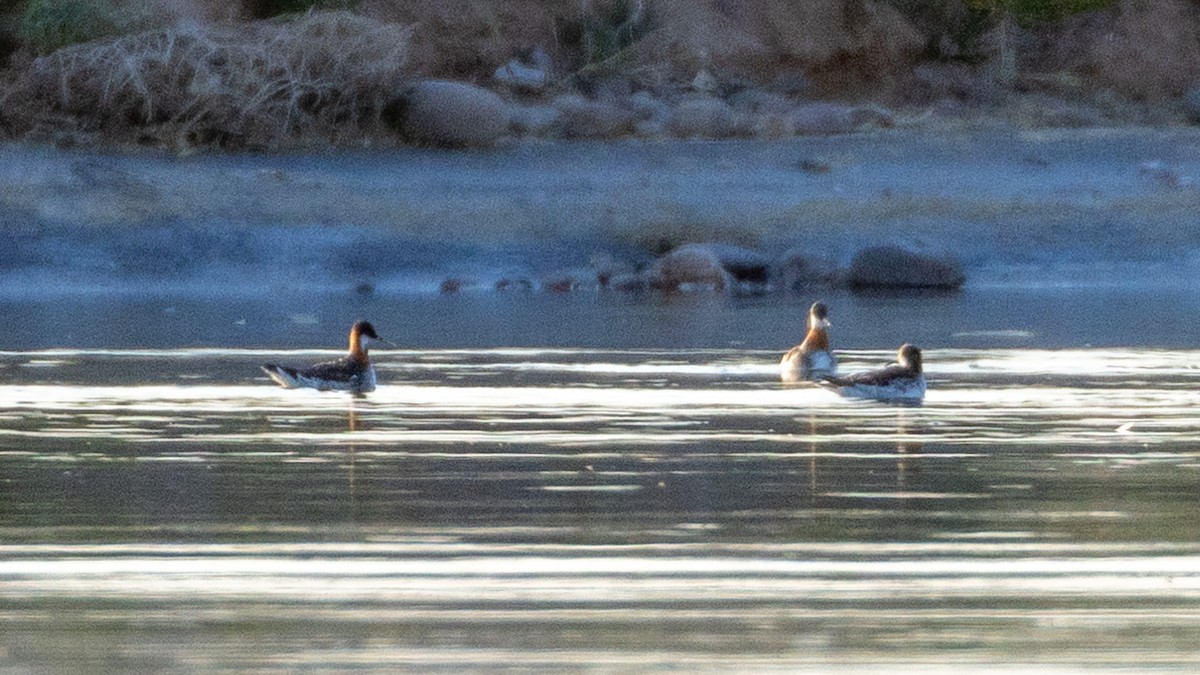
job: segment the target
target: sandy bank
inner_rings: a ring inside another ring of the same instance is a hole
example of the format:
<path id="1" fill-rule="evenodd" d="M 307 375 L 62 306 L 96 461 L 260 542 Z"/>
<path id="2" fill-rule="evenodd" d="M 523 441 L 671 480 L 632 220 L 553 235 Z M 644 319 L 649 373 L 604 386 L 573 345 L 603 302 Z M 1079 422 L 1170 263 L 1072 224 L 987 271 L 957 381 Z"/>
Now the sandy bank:
<path id="1" fill-rule="evenodd" d="M 330 286 L 401 283 L 430 286 L 447 273 L 546 272 L 581 264 L 600 252 L 641 265 L 660 247 L 692 241 L 723 241 L 752 247 L 772 256 L 795 246 L 845 263 L 862 246 L 889 242 L 960 259 L 973 281 L 999 278 L 1015 268 L 1049 281 L 1088 270 L 1154 263 L 1155 273 L 1184 274 L 1200 254 L 1200 230 L 1194 223 L 1200 200 L 1200 129 L 1172 128 L 1030 132 L 999 130 L 942 134 L 925 131 L 900 131 L 779 141 L 624 143 L 520 143 L 488 151 L 454 152 L 411 149 L 314 155 L 201 155 L 183 158 L 157 154 L 110 154 L 12 145 L 0 148 L 0 222 L 10 243 L 0 250 L 0 267 L 10 290 L 31 279 L 73 287 L 137 280 L 178 283 L 230 282 Z"/>

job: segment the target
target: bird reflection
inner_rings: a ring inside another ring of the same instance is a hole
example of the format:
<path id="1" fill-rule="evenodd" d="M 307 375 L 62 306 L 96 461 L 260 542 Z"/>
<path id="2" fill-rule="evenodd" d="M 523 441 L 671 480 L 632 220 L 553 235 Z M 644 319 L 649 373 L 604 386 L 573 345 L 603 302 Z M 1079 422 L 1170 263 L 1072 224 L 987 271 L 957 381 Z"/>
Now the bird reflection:
<path id="1" fill-rule="evenodd" d="M 898 491 L 902 491 L 906 488 L 909 469 L 908 463 L 910 459 L 909 453 L 920 453 L 923 445 L 915 434 L 916 430 L 915 422 L 911 419 L 909 410 L 902 408 L 898 410 L 896 443 L 897 461 L 897 471 L 896 482 Z"/>
<path id="2" fill-rule="evenodd" d="M 357 500 L 356 487 L 356 450 L 355 433 L 359 427 L 359 407 L 362 398 L 357 396 L 348 398 L 347 409 L 347 440 L 345 448 L 350 502 L 352 514 L 356 509 Z"/>

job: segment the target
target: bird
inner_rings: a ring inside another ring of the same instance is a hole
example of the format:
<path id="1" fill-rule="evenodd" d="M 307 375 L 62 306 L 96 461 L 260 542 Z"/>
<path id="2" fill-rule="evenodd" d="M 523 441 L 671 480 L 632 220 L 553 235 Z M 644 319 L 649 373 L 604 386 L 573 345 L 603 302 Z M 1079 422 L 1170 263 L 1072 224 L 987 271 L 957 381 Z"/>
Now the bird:
<path id="1" fill-rule="evenodd" d="M 914 345 L 904 344 L 898 349 L 897 362 L 881 369 L 853 374 L 841 377 L 824 377 L 818 384 L 847 398 L 906 403 L 921 403 L 926 393 L 926 382 L 923 372 L 923 362 L 921 350 Z"/>
<path id="2" fill-rule="evenodd" d="M 828 318 L 828 307 L 822 302 L 816 302 L 809 308 L 808 331 L 803 341 L 786 353 L 780 361 L 781 379 L 785 382 L 816 380 L 836 374 L 837 361 L 829 345 L 828 330 L 831 324 Z"/>
<path id="3" fill-rule="evenodd" d="M 260 367 L 273 381 L 286 388 L 314 388 L 321 391 L 334 390 L 360 394 L 373 391 L 376 387 L 377 380 L 375 371 L 369 359 L 367 347 L 371 340 L 386 341 L 379 337 L 373 325 L 367 321 L 357 321 L 352 326 L 349 335 L 349 350 L 347 356 L 333 361 L 319 363 L 307 368 L 294 368 L 272 364 L 264 364 Z"/>

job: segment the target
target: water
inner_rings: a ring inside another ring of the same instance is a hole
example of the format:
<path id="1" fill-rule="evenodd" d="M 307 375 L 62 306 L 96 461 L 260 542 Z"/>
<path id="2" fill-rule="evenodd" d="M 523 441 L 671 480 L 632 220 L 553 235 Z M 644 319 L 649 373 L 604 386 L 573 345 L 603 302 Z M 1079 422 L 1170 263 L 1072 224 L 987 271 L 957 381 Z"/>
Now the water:
<path id="1" fill-rule="evenodd" d="M 821 389 L 779 384 L 775 360 L 798 336 L 780 316 L 801 316 L 808 298 L 425 297 L 358 300 L 284 298 L 272 305 L 185 298 L 128 298 L 100 304 L 8 304 L 0 377 L 0 670 L 171 671 L 523 670 L 666 671 L 922 669 L 1195 669 L 1200 661 L 1200 354 L 1176 309 L 1197 301 L 1185 292 L 975 290 L 947 297 L 829 296 L 844 371 L 873 367 L 892 358 L 897 335 L 915 335 L 926 347 L 931 391 L 921 408 L 846 402 Z M 381 386 L 365 398 L 271 387 L 255 368 L 265 360 L 301 363 L 333 355 L 351 311 L 416 347 L 375 352 Z"/>

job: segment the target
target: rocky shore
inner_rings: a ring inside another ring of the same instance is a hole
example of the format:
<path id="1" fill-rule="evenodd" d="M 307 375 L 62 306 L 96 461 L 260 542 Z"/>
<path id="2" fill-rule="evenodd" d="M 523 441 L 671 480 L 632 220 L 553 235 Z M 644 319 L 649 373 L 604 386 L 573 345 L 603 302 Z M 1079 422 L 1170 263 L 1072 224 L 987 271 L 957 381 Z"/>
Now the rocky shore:
<path id="1" fill-rule="evenodd" d="M 1001 130 L 939 133 L 896 129 L 779 141 L 559 142 L 523 141 L 475 151 L 408 149 L 353 152 L 176 156 L 159 152 L 116 153 L 15 145 L 0 147 L 0 222 L 9 243 L 0 249 L 0 272 L 6 293 L 176 289 L 259 294 L 279 287 L 352 293 L 640 290 L 647 292 L 797 290 L 815 287 L 954 287 L 976 284 L 1137 283 L 1166 279 L 1189 284 L 1200 256 L 1200 231 L 1192 225 L 1200 203 L 1200 130 L 1134 128 L 1044 132 Z"/>

